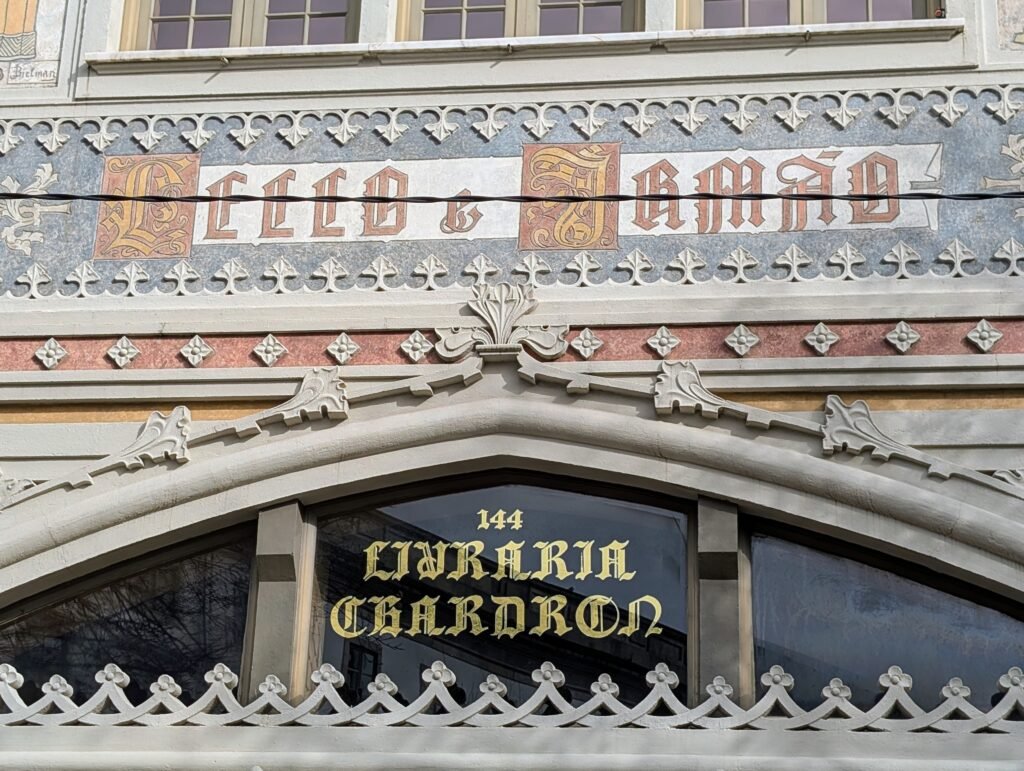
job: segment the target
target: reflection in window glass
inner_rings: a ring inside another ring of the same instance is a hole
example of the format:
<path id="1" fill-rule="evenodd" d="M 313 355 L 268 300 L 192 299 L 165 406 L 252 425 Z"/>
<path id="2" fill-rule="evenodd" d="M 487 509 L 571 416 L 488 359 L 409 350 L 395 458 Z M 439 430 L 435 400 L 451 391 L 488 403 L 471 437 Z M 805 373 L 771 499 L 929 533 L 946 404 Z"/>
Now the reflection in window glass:
<path id="1" fill-rule="evenodd" d="M 192 49 L 225 47 L 230 45 L 233 4 L 233 0 L 153 0 L 151 20 L 150 48 L 157 50 Z"/>
<path id="2" fill-rule="evenodd" d="M 585 34 L 601 34 L 621 32 L 627 29 L 624 18 L 625 4 L 622 0 L 539 0 L 539 34 L 543 36 Z"/>
<path id="3" fill-rule="evenodd" d="M 94 674 L 108 663 L 116 663 L 132 678 L 126 693 L 136 704 L 150 696 L 149 685 L 163 674 L 170 674 L 183 689 L 183 699 L 193 699 L 205 691 L 204 675 L 221 661 L 238 673 L 240 667 L 254 542 L 250 540 L 164 565 L 34 613 L 0 629 L 0 662 L 12 664 L 25 678 L 24 695 L 39 694 L 39 689 L 55 673 L 65 677 L 80 697 L 90 696 L 97 687 Z"/>
<path id="4" fill-rule="evenodd" d="M 458 677 L 456 695 L 461 700 L 475 699 L 487 674 L 497 674 L 509 688 L 509 699 L 519 703 L 534 691 L 531 673 L 545 661 L 554 662 L 567 676 L 566 696 L 580 703 L 591 696 L 590 686 L 602 672 L 612 675 L 626 701 L 639 701 L 649 690 L 644 675 L 660 662 L 667 663 L 685 683 L 686 641 L 686 521 L 684 515 L 643 505 L 522 485 L 506 485 L 430 498 L 321 520 L 317 548 L 317 570 L 323 634 L 322 658 L 347 674 L 346 698 L 357 701 L 367 697 L 365 686 L 379 673 L 386 673 L 399 685 L 400 701 L 411 702 L 422 690 L 421 672 L 437 659 L 446 662 Z"/>
<path id="5" fill-rule="evenodd" d="M 497 38 L 505 35 L 506 15 L 506 0 L 423 0 L 423 15 L 422 40 L 431 40 Z"/>
<path id="6" fill-rule="evenodd" d="M 269 46 L 338 44 L 347 42 L 350 0 L 269 0 L 267 8 L 266 33 L 265 43 Z"/>
<path id="7" fill-rule="evenodd" d="M 806 708 L 821 704 L 821 689 L 837 676 L 853 689 L 853 703 L 868 709 L 881 694 L 877 678 L 895 664 L 913 677 L 912 697 L 924 708 L 932 708 L 941 701 L 940 690 L 953 677 L 960 677 L 972 690 L 971 700 L 979 707 L 989 708 L 1000 676 L 1024 660 L 1024 622 L 987 608 L 880 569 L 773 538 L 752 538 L 753 600 L 756 672 L 760 673 L 779 663 L 795 678 L 794 699 Z"/>
<path id="8" fill-rule="evenodd" d="M 790 23 L 790 13 L 789 0 L 704 0 L 704 28 L 754 27 L 786 25 Z"/>

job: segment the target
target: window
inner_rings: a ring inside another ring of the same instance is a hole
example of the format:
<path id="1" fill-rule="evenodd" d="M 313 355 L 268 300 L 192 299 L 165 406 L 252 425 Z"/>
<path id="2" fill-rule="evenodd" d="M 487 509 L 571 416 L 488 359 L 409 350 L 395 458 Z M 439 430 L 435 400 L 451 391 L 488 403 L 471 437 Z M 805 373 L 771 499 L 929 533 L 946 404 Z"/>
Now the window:
<path id="1" fill-rule="evenodd" d="M 806 709 L 821 704 L 821 689 L 837 676 L 853 690 L 852 702 L 862 709 L 870 708 L 880 693 L 877 679 L 893 665 L 899 665 L 913 677 L 913 700 L 928 710 L 941 702 L 940 691 L 952 677 L 960 677 L 972 690 L 971 700 L 980 708 L 989 709 L 999 675 L 1024 661 L 1024 621 L 928 585 L 875 567 L 780 539 L 755 535 L 751 544 L 755 663 L 758 674 L 778 663 L 796 679 L 791 696 Z"/>
<path id="2" fill-rule="evenodd" d="M 407 38 L 431 40 L 491 38 L 510 36 L 601 34 L 637 30 L 639 25 L 637 0 L 411 0 L 412 13 Z"/>
<path id="3" fill-rule="evenodd" d="M 26 694 L 36 693 L 55 672 L 65 677 L 78 694 L 91 694 L 95 688 L 95 673 L 107 663 L 115 663 L 132 678 L 125 691 L 138 704 L 150 696 L 149 685 L 167 673 L 182 687 L 184 699 L 193 699 L 205 691 L 204 674 L 220 662 L 237 672 L 241 668 L 254 539 L 245 536 L 202 554 L 186 554 L 174 561 L 92 587 L 90 591 L 50 603 L 6 624 L 0 619 L 0 661 L 15 666 L 26 679 Z"/>
<path id="4" fill-rule="evenodd" d="M 291 46 L 339 44 L 354 41 L 358 28 L 358 0 L 140 0 L 127 6 L 125 47 L 155 50 L 204 49 L 237 46 Z"/>
<path id="5" fill-rule="evenodd" d="M 411 702 L 423 686 L 420 673 L 438 659 L 447 663 L 457 675 L 460 693 L 474 699 L 487 674 L 497 674 L 508 687 L 511 699 L 521 702 L 533 692 L 532 672 L 549 659 L 567 674 L 564 695 L 580 704 L 592 696 L 590 686 L 603 672 L 611 675 L 626 698 L 638 702 L 646 693 L 645 674 L 663 661 L 685 679 L 687 660 L 687 516 L 645 504 L 520 484 L 507 484 L 374 507 L 365 505 L 339 515 L 330 503 L 321 510 L 316 550 L 317 596 L 322 598 L 319 623 L 321 659 L 351 676 L 360 699 L 366 696 L 365 683 L 384 672 L 399 686 L 398 699 Z"/>
<path id="6" fill-rule="evenodd" d="M 774 26 L 793 24 L 876 22 L 932 18 L 945 5 L 944 0 L 685 0 L 679 4 L 680 24 L 681 28 L 728 28 Z"/>

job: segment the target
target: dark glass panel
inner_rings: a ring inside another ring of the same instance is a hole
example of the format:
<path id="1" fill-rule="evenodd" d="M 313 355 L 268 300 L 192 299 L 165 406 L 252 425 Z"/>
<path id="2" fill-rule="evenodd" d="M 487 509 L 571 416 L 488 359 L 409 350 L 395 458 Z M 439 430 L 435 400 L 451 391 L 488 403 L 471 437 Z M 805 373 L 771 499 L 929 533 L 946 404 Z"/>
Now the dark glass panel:
<path id="1" fill-rule="evenodd" d="M 549 660 L 567 675 L 565 695 L 579 702 L 591 697 L 590 686 L 602 672 L 611 674 L 627 703 L 638 701 L 650 691 L 644 677 L 658 662 L 666 662 L 683 680 L 679 693 L 685 698 L 686 642 L 686 517 L 678 513 L 640 504 L 523 485 L 504 485 L 365 510 L 320 522 L 317 550 L 317 572 L 324 632 L 323 659 L 353 676 L 345 692 L 346 699 L 361 700 L 367 696 L 365 684 L 383 671 L 399 685 L 401 700 L 412 701 L 421 691 L 420 673 L 436 660 L 442 660 L 456 673 L 461 700 L 477 698 L 479 685 L 490 672 L 503 678 L 512 700 L 519 703 L 534 691 L 531 672 Z M 409 634 L 414 603 L 436 597 L 436 635 Z M 331 625 L 332 608 L 344 598 L 364 599 L 349 635 L 339 634 Z M 399 623 L 397 636 L 373 630 L 378 617 L 373 598 L 394 597 Z M 564 628 L 540 629 L 539 609 L 554 597 L 565 598 Z M 400 551 L 382 545 L 378 562 L 367 558 L 375 543 L 409 544 L 408 574 L 397 578 L 373 574 L 397 570 Z M 454 608 L 467 598 L 480 598 L 478 615 L 482 628 L 470 625 L 459 631 Z M 522 602 L 526 618 L 510 610 L 507 621 L 521 621 L 515 634 L 499 636 L 498 606 Z M 556 573 L 543 572 L 540 543 L 566 547 Z M 479 542 L 479 566 L 465 560 L 466 575 L 452 575 L 460 565 L 457 543 Z M 620 572 L 607 569 L 602 548 L 618 542 L 625 559 Z M 500 549 L 514 543 L 521 559 L 513 580 L 509 558 L 502 562 Z M 494 517 L 500 509 L 508 518 L 501 530 L 490 519 L 488 529 L 480 529 L 482 509 Z M 654 605 L 636 601 L 650 595 L 661 605 L 660 633 L 652 633 Z M 427 554 L 433 554 L 435 573 L 424 575 Z M 637 629 L 629 629 L 631 604 Z M 522 511 L 519 530 L 511 515 Z"/>
<path id="2" fill-rule="evenodd" d="M 436 13 L 426 14 L 424 18 L 422 39 L 427 40 L 461 39 L 462 34 L 461 22 L 462 18 L 461 12 L 451 12 L 449 13 Z"/>
<path id="3" fill-rule="evenodd" d="M 188 49 L 188 39 L 189 21 L 163 21 L 153 23 L 151 48 L 158 50 Z"/>
<path id="4" fill-rule="evenodd" d="M 191 0 L 156 0 L 153 9 L 153 17 L 186 16 L 191 13 Z"/>
<path id="5" fill-rule="evenodd" d="M 230 15 L 232 12 L 233 0 L 196 0 L 195 5 L 195 15 Z"/>
<path id="6" fill-rule="evenodd" d="M 302 45 L 304 33 L 304 19 L 300 17 L 271 18 L 267 19 L 266 38 L 266 45 L 273 46 Z"/>
<path id="7" fill-rule="evenodd" d="M 615 33 L 623 31 L 622 8 L 621 4 L 586 7 L 584 11 L 582 33 L 593 34 Z"/>
<path id="8" fill-rule="evenodd" d="M 268 7 L 268 13 L 274 14 L 283 13 L 304 13 L 306 10 L 306 0 L 269 0 Z"/>
<path id="9" fill-rule="evenodd" d="M 868 0 L 828 0 L 827 15 L 827 21 L 831 23 L 843 23 L 868 21 Z"/>
<path id="10" fill-rule="evenodd" d="M 345 16 L 334 16 L 332 17 L 311 17 L 309 23 L 308 44 L 313 45 L 339 44 L 346 42 L 347 25 Z"/>
<path id="11" fill-rule="evenodd" d="M 185 699 L 194 699 L 207 688 L 203 675 L 220 662 L 239 672 L 241 660 L 254 542 L 249 540 L 184 559 L 115 582 L 103 588 L 38 611 L 0 629 L 0 662 L 11 663 L 27 680 L 21 692 L 27 700 L 39 696 L 41 686 L 55 673 L 64 676 L 83 700 L 98 688 L 93 675 L 108 663 L 118 664 L 132 679 L 126 693 L 137 703 L 150 696 L 149 685 L 164 673 L 172 676 L 183 689 Z"/>
<path id="12" fill-rule="evenodd" d="M 227 47 L 230 42 L 231 21 L 227 19 L 198 19 L 193 22 L 192 49 Z"/>
<path id="13" fill-rule="evenodd" d="M 579 33 L 579 8 L 555 8 L 541 8 L 539 19 L 539 34 L 544 36 L 563 35 L 574 35 Z"/>
<path id="14" fill-rule="evenodd" d="M 789 12 L 789 0 L 749 0 L 749 14 L 748 25 L 752 27 L 786 25 L 790 23 Z"/>
<path id="15" fill-rule="evenodd" d="M 348 10 L 348 0 L 310 0 L 310 12 L 337 13 L 346 13 Z"/>
<path id="16" fill-rule="evenodd" d="M 1000 676 L 1024 660 L 1024 623 L 999 612 L 877 568 L 774 538 L 752 538 L 753 597 L 756 673 L 761 674 L 777 663 L 795 677 L 794 699 L 805 708 L 822 703 L 821 689 L 837 676 L 853 689 L 853 702 L 865 710 L 875 703 L 881 692 L 877 678 L 895 664 L 913 677 L 913 699 L 928 710 L 941 702 L 940 691 L 952 677 L 960 677 L 972 690 L 971 700 L 980 707 L 989 707 Z"/>
<path id="17" fill-rule="evenodd" d="M 469 39 L 480 38 L 492 38 L 504 36 L 505 20 L 503 11 L 472 11 L 467 13 L 465 38 Z"/>
<path id="18" fill-rule="evenodd" d="M 914 9 L 914 0 L 873 0 L 873 21 L 888 21 L 909 20 L 915 18 Z"/>
<path id="19" fill-rule="evenodd" d="M 704 7 L 704 28 L 727 28 L 744 26 L 743 0 L 705 0 Z"/>
<path id="20" fill-rule="evenodd" d="M 424 0 L 424 8 L 462 8 L 462 0 Z"/>

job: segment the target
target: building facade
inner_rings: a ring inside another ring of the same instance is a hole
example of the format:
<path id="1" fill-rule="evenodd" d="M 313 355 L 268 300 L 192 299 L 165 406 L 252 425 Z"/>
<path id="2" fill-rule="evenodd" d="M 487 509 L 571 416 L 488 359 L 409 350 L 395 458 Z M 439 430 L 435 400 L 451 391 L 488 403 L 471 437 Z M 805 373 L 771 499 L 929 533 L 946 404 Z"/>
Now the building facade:
<path id="1" fill-rule="evenodd" d="M 1024 0 L 0 0 L 0 646 L 0 769 L 388 768 L 1019 769 L 1024 724 L 1024 200 L 1024 162 Z"/>

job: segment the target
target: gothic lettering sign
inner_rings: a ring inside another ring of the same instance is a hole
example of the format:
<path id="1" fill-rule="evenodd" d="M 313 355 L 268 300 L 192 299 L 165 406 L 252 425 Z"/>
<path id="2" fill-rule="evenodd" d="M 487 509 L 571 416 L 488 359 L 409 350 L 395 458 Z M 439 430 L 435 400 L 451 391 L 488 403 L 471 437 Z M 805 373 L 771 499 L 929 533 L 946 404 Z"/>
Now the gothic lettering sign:
<path id="1" fill-rule="evenodd" d="M 55 85 L 57 81 L 60 51 L 65 15 L 66 0 L 6 0 L 0 3 L 0 92 L 11 88 Z"/>
<path id="2" fill-rule="evenodd" d="M 0 209 L 0 279 L 14 297 L 57 294 L 77 297 L 125 292 L 123 276 L 131 275 L 133 294 L 165 293 L 188 275 L 188 293 L 224 293 L 227 275 L 233 292 L 441 289 L 478 280 L 572 284 L 795 280 L 954 277 L 1017 271 L 1019 202 L 998 201 L 975 207 L 934 200 L 697 200 L 409 202 L 403 198 L 705 195 L 884 195 L 1019 189 L 1021 182 L 1021 133 L 1017 127 L 1024 87 L 999 85 L 944 89 L 670 98 L 654 103 L 430 107 L 267 114 L 104 116 L 0 121 L 3 187 L 14 192 L 82 192 L 154 195 L 373 197 L 374 201 L 213 201 L 196 204 L 23 202 Z M 25 13 L 4 27 L 5 62 L 33 45 Z M 48 0 L 24 3 L 24 10 L 36 7 L 36 46 Z M 295 276 L 276 284 L 271 265 L 283 260 Z M 44 269 L 49 283 L 18 280 Z M 82 267 L 83 260 L 107 263 L 104 267 Z"/>
<path id="3" fill-rule="evenodd" d="M 511 486 L 445 496 L 342 517 L 329 525 L 319 547 L 324 657 L 345 666 L 353 657 L 384 664 L 389 674 L 433 656 L 458 660 L 474 670 L 501 671 L 526 685 L 533 671 L 557 649 L 561 667 L 582 675 L 578 681 L 570 674 L 571 687 L 585 686 L 607 668 L 631 670 L 646 661 L 685 661 L 686 620 L 685 517 L 640 505 L 523 486 Z"/>

